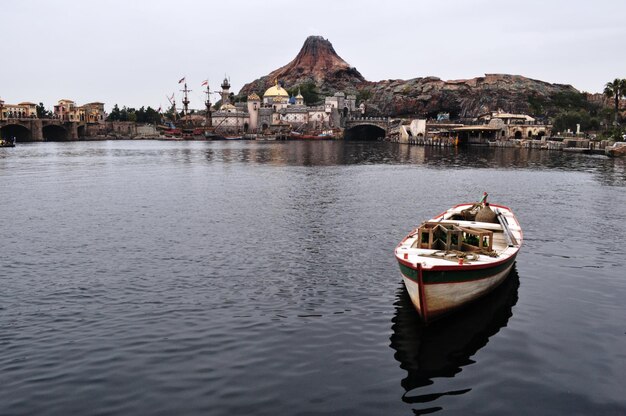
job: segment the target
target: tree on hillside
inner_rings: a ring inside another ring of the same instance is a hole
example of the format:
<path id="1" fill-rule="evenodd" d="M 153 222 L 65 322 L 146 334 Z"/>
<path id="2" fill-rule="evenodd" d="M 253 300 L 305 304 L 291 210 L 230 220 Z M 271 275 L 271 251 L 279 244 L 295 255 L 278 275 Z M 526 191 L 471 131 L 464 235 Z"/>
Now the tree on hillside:
<path id="1" fill-rule="evenodd" d="M 615 106 L 615 117 L 614 124 L 618 126 L 619 102 L 620 98 L 626 95 L 626 79 L 620 79 L 616 78 L 613 82 L 606 83 L 604 91 L 604 95 L 608 98 L 613 98 Z"/>
<path id="2" fill-rule="evenodd" d="M 307 82 L 302 84 L 294 86 L 294 87 L 287 90 L 290 96 L 296 96 L 299 92 L 303 97 L 304 103 L 308 105 L 312 105 L 317 104 L 321 101 L 319 90 L 314 82 Z"/>

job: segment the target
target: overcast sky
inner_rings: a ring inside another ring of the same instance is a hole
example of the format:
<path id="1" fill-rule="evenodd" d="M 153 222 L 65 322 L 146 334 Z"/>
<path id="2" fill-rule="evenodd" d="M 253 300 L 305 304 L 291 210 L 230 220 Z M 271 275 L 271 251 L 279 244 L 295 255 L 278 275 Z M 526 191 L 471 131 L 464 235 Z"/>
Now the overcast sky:
<path id="1" fill-rule="evenodd" d="M 605 83 L 617 77 L 626 78 L 626 0 L 517 0 L 408 0 L 404 1 L 336 0 L 299 1 L 295 0 L 232 0 L 216 2 L 183 0 L 109 0 L 103 1 L 73 0 L 16 0 L 1 2 L 0 19 L 3 38 L 0 48 L 0 97 L 10 104 L 24 101 L 43 102 L 49 109 L 61 98 L 74 99 L 79 105 L 93 101 L 104 101 L 108 111 L 114 103 L 131 107 L 168 105 L 166 96 L 174 92 L 180 102 L 178 80 L 185 75 L 191 90 L 191 108 L 202 108 L 201 82 L 208 78 L 215 91 L 226 73 L 230 78 L 234 93 L 243 85 L 289 62 L 298 52 L 307 36 L 320 35 L 330 40 L 338 54 L 371 81 L 436 76 L 446 80 L 471 78 L 488 73 L 517 74 L 554 83 L 570 84 L 582 91 L 601 92 Z"/>

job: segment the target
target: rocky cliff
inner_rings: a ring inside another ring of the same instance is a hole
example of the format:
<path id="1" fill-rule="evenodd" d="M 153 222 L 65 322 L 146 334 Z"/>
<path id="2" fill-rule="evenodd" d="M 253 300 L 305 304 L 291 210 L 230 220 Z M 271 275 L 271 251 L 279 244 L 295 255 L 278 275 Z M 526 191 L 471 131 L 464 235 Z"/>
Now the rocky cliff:
<path id="1" fill-rule="evenodd" d="M 568 85 L 552 84 L 517 75 L 497 74 L 486 74 L 486 76 L 465 80 L 444 81 L 436 77 L 417 78 L 409 80 L 390 80 L 370 83 L 359 86 L 363 97 L 369 97 L 368 101 L 373 110 L 381 114 L 433 116 L 440 112 L 449 112 L 453 118 L 472 117 L 486 112 L 500 109 L 515 113 L 534 113 L 536 109 L 531 108 L 531 103 L 541 103 L 545 111 L 549 112 L 553 98 L 559 94 L 578 93 L 576 89 Z"/>
<path id="2" fill-rule="evenodd" d="M 309 82 L 315 83 L 322 95 L 331 95 L 336 92 L 357 93 L 360 100 L 364 100 L 370 114 L 397 116 L 433 116 L 440 112 L 450 112 L 452 117 L 472 117 L 485 112 L 501 109 L 510 112 L 533 113 L 538 107 L 532 108 L 531 103 L 539 103 L 543 110 L 549 112 L 553 97 L 563 94 L 580 93 L 570 85 L 552 84 L 517 75 L 497 74 L 488 74 L 483 77 L 464 80 L 444 81 L 435 77 L 416 78 L 408 80 L 387 80 L 376 82 L 367 82 L 356 69 L 340 58 L 329 41 L 319 36 L 312 36 L 307 38 L 301 50 L 292 62 L 244 86 L 239 94 L 245 95 L 255 92 L 260 95 L 277 80 L 282 82 L 289 88 Z"/>

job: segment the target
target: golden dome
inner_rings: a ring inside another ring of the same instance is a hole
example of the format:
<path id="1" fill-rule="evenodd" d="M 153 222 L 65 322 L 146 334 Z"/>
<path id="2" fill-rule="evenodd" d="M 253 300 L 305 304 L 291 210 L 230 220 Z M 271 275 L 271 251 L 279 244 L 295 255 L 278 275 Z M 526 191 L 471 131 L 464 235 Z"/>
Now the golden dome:
<path id="1" fill-rule="evenodd" d="M 274 86 L 273 86 L 266 90 L 264 94 L 264 98 L 273 97 L 284 97 L 289 98 L 289 95 L 287 91 L 279 85 L 278 84 Z"/>
<path id="2" fill-rule="evenodd" d="M 248 96 L 248 101 L 260 101 L 260 100 L 259 96 L 255 93 L 252 93 L 252 94 Z"/>

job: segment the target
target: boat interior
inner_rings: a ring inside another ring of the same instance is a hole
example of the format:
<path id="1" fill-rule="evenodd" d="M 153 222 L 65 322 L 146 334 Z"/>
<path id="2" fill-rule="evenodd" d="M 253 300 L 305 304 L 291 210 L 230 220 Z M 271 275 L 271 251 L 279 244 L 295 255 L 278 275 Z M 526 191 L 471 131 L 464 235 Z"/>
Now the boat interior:
<path id="1" fill-rule="evenodd" d="M 512 213 L 498 209 L 492 210 L 488 204 L 474 204 L 454 208 L 434 219 L 423 223 L 408 237 L 413 241 L 408 241 L 410 248 L 428 250 L 433 252 L 420 251 L 420 256 L 432 256 L 455 261 L 462 257 L 469 261 L 478 259 L 480 255 L 496 258 L 510 247 L 518 247 L 519 243 L 509 224 L 513 222 Z M 513 227 L 517 227 L 516 223 Z"/>

